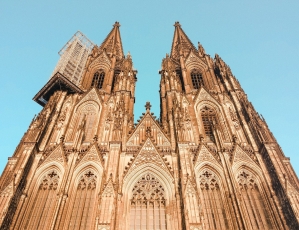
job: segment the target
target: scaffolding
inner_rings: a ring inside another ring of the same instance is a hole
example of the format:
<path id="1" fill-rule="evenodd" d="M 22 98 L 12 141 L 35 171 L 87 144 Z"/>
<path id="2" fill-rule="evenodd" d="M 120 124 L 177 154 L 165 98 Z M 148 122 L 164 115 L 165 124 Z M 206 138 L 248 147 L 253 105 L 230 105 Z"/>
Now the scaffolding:
<path id="1" fill-rule="evenodd" d="M 51 76 L 51 78 L 58 72 L 60 73 L 76 85 L 79 86 L 81 81 L 82 76 L 84 67 L 86 63 L 88 57 L 94 45 L 82 32 L 78 31 L 74 35 L 63 47 L 59 52 L 60 58 Z"/>

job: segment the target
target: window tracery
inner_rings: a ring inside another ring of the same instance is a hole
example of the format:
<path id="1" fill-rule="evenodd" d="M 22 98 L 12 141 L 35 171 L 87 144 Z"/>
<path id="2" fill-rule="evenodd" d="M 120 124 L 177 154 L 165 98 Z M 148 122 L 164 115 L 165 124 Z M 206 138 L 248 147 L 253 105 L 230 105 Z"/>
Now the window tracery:
<path id="1" fill-rule="evenodd" d="M 47 174 L 43 178 L 39 185 L 36 195 L 27 217 L 28 221 L 25 224 L 24 229 L 48 229 L 50 226 L 50 221 L 54 213 L 54 209 L 55 205 L 52 204 L 56 202 L 57 193 L 56 192 L 58 188 L 59 181 L 60 179 L 58 174 L 54 169 Z"/>
<path id="2" fill-rule="evenodd" d="M 198 70 L 192 70 L 191 74 L 191 78 L 194 89 L 198 89 L 202 86 L 204 85 L 203 78 L 201 74 Z"/>
<path id="3" fill-rule="evenodd" d="M 133 189 L 133 191 L 130 208 L 130 230 L 147 230 L 160 229 L 162 230 L 167 229 L 166 222 L 166 214 L 165 205 L 166 207 L 165 191 L 163 187 L 156 177 L 150 174 L 146 174 L 139 180 L 138 180 Z"/>
<path id="4" fill-rule="evenodd" d="M 201 115 L 204 131 L 208 142 L 209 141 L 215 142 L 215 140 L 213 132 L 213 127 L 216 123 L 216 114 L 214 110 L 206 106 L 205 107 L 201 109 Z"/>
<path id="5" fill-rule="evenodd" d="M 80 178 L 75 191 L 73 197 L 70 208 L 71 212 L 69 216 L 71 218 L 65 223 L 69 223 L 67 229 L 91 229 L 92 215 L 93 211 L 96 201 L 96 195 L 97 177 L 92 170 L 87 170 Z"/>
<path id="6" fill-rule="evenodd" d="M 249 218 L 252 229 L 271 229 L 273 228 L 270 217 L 270 214 L 266 204 L 262 196 L 261 191 L 258 185 L 257 181 L 255 177 L 252 173 L 247 170 L 243 170 L 237 175 L 237 180 L 241 194 L 243 203 L 245 207 L 245 213 Z"/>
<path id="7" fill-rule="evenodd" d="M 215 174 L 215 173 L 210 170 L 206 169 L 200 174 L 199 179 L 199 183 L 201 194 L 202 206 L 205 217 L 206 223 L 209 229 L 232 229 L 228 220 L 229 214 L 226 208 L 227 202 L 223 196 L 220 188 L 220 184 L 219 180 Z"/>
<path id="8" fill-rule="evenodd" d="M 76 140 L 76 136 L 81 132 L 83 133 L 82 137 L 82 141 L 91 141 L 94 135 L 96 128 L 96 116 L 98 112 L 98 108 L 93 104 L 88 103 L 78 108 L 78 111 L 72 119 L 67 136 L 66 140 L 69 141 L 74 141 Z"/>
<path id="9" fill-rule="evenodd" d="M 95 87 L 99 89 L 102 89 L 105 76 L 105 72 L 103 71 L 98 71 L 94 74 L 92 82 L 91 87 Z"/>

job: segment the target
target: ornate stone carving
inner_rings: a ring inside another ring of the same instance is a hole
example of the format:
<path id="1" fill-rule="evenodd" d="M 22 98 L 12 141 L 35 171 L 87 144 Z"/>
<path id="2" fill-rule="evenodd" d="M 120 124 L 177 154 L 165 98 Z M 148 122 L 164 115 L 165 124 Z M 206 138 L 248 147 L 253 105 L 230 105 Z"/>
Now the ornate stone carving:
<path id="1" fill-rule="evenodd" d="M 66 77 L 63 85 L 49 81 L 38 94 L 39 102 L 45 106 L 31 124 L 6 166 L 0 180 L 0 229 L 96 229 L 100 230 L 125 229 L 189 229 L 193 230 L 216 229 L 299 229 L 299 182 L 289 162 L 278 145 L 262 116 L 257 113 L 227 64 L 217 55 L 212 59 L 198 43 L 198 51 L 176 21 L 171 55 L 162 60 L 160 91 L 161 113 L 158 119 L 153 115 L 149 101 L 139 120 L 134 124 L 135 85 L 137 78 L 130 53 L 125 57 L 123 53 L 119 30 L 120 24 L 116 22 L 111 32 L 100 46 L 88 47 L 93 50 L 84 54 L 88 60 L 86 65 L 77 69 L 68 62 L 64 62 L 75 75 Z M 83 55 L 70 52 L 74 57 L 84 61 Z M 67 46 L 73 44 L 71 40 L 63 50 L 75 50 Z M 96 87 L 95 73 L 100 70 Z"/>
<path id="2" fill-rule="evenodd" d="M 200 188 L 203 190 L 215 189 L 219 190 L 220 187 L 219 186 L 218 178 L 216 177 L 214 173 L 207 169 L 208 170 L 204 170 L 204 171 L 200 176 L 199 178 L 200 182 Z"/>
<path id="3" fill-rule="evenodd" d="M 229 107 L 229 111 L 231 119 L 236 129 L 239 129 L 240 127 L 239 119 L 237 117 L 236 111 L 235 113 L 231 107 Z"/>
<path id="4" fill-rule="evenodd" d="M 162 200 L 162 202 L 165 202 L 165 192 L 163 187 L 159 181 L 154 176 L 150 174 L 147 174 L 141 178 L 135 185 L 133 189 L 132 202 L 139 200 L 145 201 L 146 200 Z"/>
<path id="5" fill-rule="evenodd" d="M 40 184 L 39 189 L 42 190 L 56 190 L 58 188 L 59 178 L 59 177 L 56 171 L 52 171 L 43 177 L 42 182 Z"/>
<path id="6" fill-rule="evenodd" d="M 89 149 L 85 151 L 81 151 L 78 155 L 77 159 L 76 160 L 76 165 L 80 163 L 83 164 L 84 162 L 88 162 L 92 161 L 93 162 L 97 162 L 101 164 L 102 165 L 104 161 L 102 156 L 97 149 L 95 145 L 89 148 Z"/>
<path id="7" fill-rule="evenodd" d="M 129 168 L 126 169 L 125 173 L 127 174 L 132 171 L 136 168 L 142 165 L 149 164 L 149 163 L 154 164 L 161 168 L 165 170 L 165 172 L 172 176 L 173 172 L 173 171 L 171 167 L 167 165 L 166 164 L 163 159 L 161 155 L 158 153 L 151 140 L 148 138 L 145 142 L 143 146 L 140 150 L 138 154 L 131 164 L 130 162 L 129 164 Z"/>
<path id="8" fill-rule="evenodd" d="M 60 145 L 56 146 L 53 146 L 51 149 L 51 147 L 44 152 L 42 153 L 42 157 L 40 158 L 39 165 L 44 164 L 42 163 L 46 164 L 46 163 L 55 161 L 60 163 L 63 164 L 65 163 L 63 162 L 67 162 L 67 157 L 64 151 Z"/>
<path id="9" fill-rule="evenodd" d="M 96 187 L 97 180 L 97 176 L 95 175 L 93 171 L 89 170 L 88 170 L 81 176 L 78 184 L 77 187 L 78 190 L 94 190 Z"/>
<path id="10" fill-rule="evenodd" d="M 113 132 L 113 136 L 114 140 L 120 141 L 122 138 L 123 125 L 124 121 L 125 111 L 125 105 L 123 100 L 120 100 L 116 105 L 116 107 L 114 111 L 114 121 Z"/>
<path id="11" fill-rule="evenodd" d="M 244 151 L 240 146 L 236 146 L 235 150 L 233 154 L 234 156 L 231 160 L 234 162 L 232 163 L 241 162 L 251 162 L 257 164 L 258 164 L 257 158 L 256 157 L 253 152 L 251 147 L 247 147 L 247 151 Z"/>
<path id="12" fill-rule="evenodd" d="M 209 151 L 205 145 L 202 145 L 200 148 L 199 152 L 195 156 L 194 160 L 196 160 L 195 162 L 195 166 L 202 163 L 207 161 L 213 163 L 219 164 L 220 162 L 220 158 L 217 152 L 213 152 Z"/>
<path id="13" fill-rule="evenodd" d="M 108 184 L 105 186 L 101 195 L 103 197 L 110 197 L 114 196 L 115 193 L 114 186 L 111 180 L 109 180 Z"/>

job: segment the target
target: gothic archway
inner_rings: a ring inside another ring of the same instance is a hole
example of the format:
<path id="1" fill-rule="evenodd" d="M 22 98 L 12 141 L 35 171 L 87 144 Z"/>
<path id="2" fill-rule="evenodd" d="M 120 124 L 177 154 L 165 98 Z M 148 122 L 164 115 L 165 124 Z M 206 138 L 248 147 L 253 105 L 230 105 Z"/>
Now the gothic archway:
<path id="1" fill-rule="evenodd" d="M 74 186 L 75 186 L 73 192 L 70 197 L 69 204 L 66 211 L 68 213 L 65 219 L 65 224 L 64 229 L 90 229 L 94 227 L 92 226 L 93 220 L 93 215 L 96 203 L 96 197 L 98 185 L 98 176 L 93 169 L 86 169 L 79 177 Z"/>
<path id="2" fill-rule="evenodd" d="M 80 131 L 82 132 L 81 137 L 82 141 L 91 141 L 94 136 L 96 132 L 98 122 L 96 118 L 99 113 L 99 107 L 97 103 L 92 102 L 88 102 L 83 104 L 79 106 L 74 114 L 70 124 L 69 131 L 67 132 L 66 139 L 68 141 L 75 141 L 81 136 L 78 136 Z"/>
<path id="3" fill-rule="evenodd" d="M 102 70 L 97 71 L 94 75 L 93 78 L 91 85 L 91 87 L 95 87 L 99 89 L 102 89 L 104 80 L 105 78 L 105 72 Z"/>
<path id="4" fill-rule="evenodd" d="M 203 78 L 201 72 L 197 69 L 193 69 L 190 74 L 191 79 L 192 83 L 194 89 L 199 89 L 200 87 L 204 86 L 204 83 Z"/>
<path id="5" fill-rule="evenodd" d="M 225 141 L 231 141 L 228 127 L 225 121 L 222 111 L 221 107 L 216 103 L 211 101 L 206 100 L 204 101 L 200 101 L 195 103 L 195 107 L 197 119 L 199 127 L 199 132 L 205 135 L 206 141 L 215 143 L 215 134 L 220 134 L 219 138 L 224 140 Z M 196 97 L 202 96 L 203 98 L 206 97 L 212 97 L 206 92 L 204 88 L 200 89 L 200 94 Z M 221 132 L 216 132 L 216 130 L 218 130 Z M 196 99 L 197 101 L 200 99 Z"/>
<path id="6" fill-rule="evenodd" d="M 206 138 L 207 141 L 215 142 L 215 137 L 213 133 L 214 126 L 217 124 L 217 120 L 215 110 L 207 106 L 204 106 L 200 111 L 203 127 L 203 128 Z"/>
<path id="7" fill-rule="evenodd" d="M 244 210 L 244 215 L 247 216 L 248 223 L 251 229 L 276 229 L 273 224 L 271 220 L 271 214 L 265 199 L 263 195 L 263 190 L 259 183 L 257 176 L 252 173 L 248 170 L 242 168 L 237 175 L 237 182 L 239 186 L 239 189 Z"/>
<path id="8" fill-rule="evenodd" d="M 230 214 L 228 208 L 228 202 L 224 196 L 220 178 L 218 177 L 216 173 L 209 169 L 203 169 L 199 175 L 199 183 L 200 197 L 202 209 L 203 213 L 205 217 L 205 224 L 207 227 L 207 229 L 231 229 L 232 227 L 230 221 Z"/>
<path id="9" fill-rule="evenodd" d="M 43 175 L 41 179 L 37 181 L 36 187 L 27 209 L 27 213 L 25 215 L 24 222 L 20 225 L 20 229 L 49 229 L 55 210 L 55 204 L 57 200 L 58 187 L 61 179 L 57 170 L 51 168 L 47 173 Z"/>
<path id="10" fill-rule="evenodd" d="M 164 188 L 158 179 L 153 174 L 147 173 L 138 180 L 135 184 L 132 191 L 132 195 L 130 201 L 130 230 L 136 230 L 159 229 L 163 230 L 167 229 L 166 212 L 166 205 L 165 192 Z"/>

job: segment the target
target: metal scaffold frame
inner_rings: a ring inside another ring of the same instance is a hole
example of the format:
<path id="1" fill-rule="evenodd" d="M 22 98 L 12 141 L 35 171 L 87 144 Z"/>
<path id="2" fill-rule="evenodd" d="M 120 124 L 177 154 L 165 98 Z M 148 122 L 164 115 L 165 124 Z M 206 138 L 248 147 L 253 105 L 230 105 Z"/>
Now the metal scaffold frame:
<path id="1" fill-rule="evenodd" d="M 65 51 L 72 43 L 76 38 L 80 41 L 80 43 L 84 46 L 90 51 L 91 51 L 94 45 L 94 43 L 87 38 L 81 31 L 77 31 L 73 36 L 62 48 L 62 49 L 57 53 L 61 56 Z"/>
<path id="2" fill-rule="evenodd" d="M 77 31 L 67 43 L 63 47 L 59 52 L 60 58 L 51 76 L 52 78 L 58 71 L 75 84 L 79 86 L 81 79 L 83 73 L 83 69 L 87 60 L 87 58 L 91 51 L 94 45 L 81 31 Z"/>

